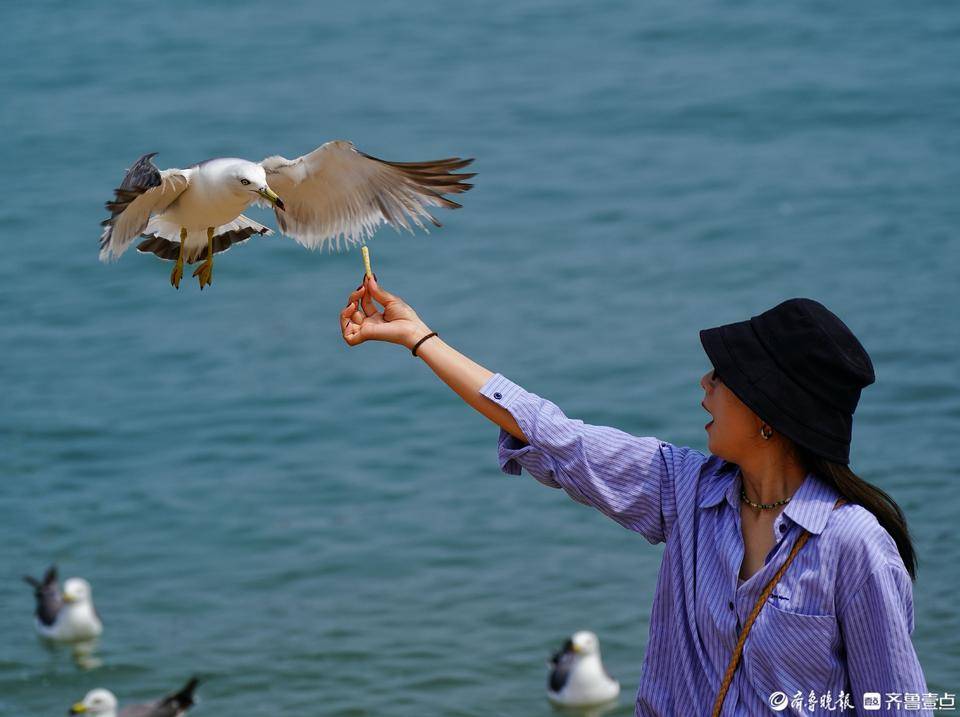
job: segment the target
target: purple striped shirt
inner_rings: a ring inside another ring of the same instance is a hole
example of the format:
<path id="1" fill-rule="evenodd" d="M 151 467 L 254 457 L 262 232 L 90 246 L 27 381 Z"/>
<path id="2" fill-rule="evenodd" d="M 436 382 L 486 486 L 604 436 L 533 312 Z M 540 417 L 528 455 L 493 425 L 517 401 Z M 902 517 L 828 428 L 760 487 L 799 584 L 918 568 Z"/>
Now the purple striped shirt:
<path id="1" fill-rule="evenodd" d="M 517 475 L 523 467 L 542 484 L 562 489 L 574 500 L 593 507 L 654 544 L 666 542 L 653 603 L 649 637 L 636 699 L 636 716 L 709 714 L 742 625 L 763 589 L 804 529 L 812 533 L 760 612 L 747 639 L 740 663 L 724 703 L 723 715 L 769 715 L 771 693 L 784 692 L 791 701 L 782 714 L 894 714 L 901 710 L 931 716 L 932 710 L 922 705 L 927 685 L 910 637 L 913 627 L 912 583 L 892 538 L 868 510 L 851 503 L 832 510 L 839 493 L 831 486 L 810 473 L 773 524 L 775 542 L 762 568 L 741 584 L 738 578 L 743 554 L 739 496 L 741 480 L 737 467 L 712 455 L 569 418 L 555 405 L 495 373 L 479 392 L 511 413 L 530 442 L 526 445 L 501 429 L 498 458 L 503 472 Z M 863 710 L 864 693 L 880 693 L 880 710 Z M 854 709 L 836 709 L 845 694 Z M 899 693 L 899 709 L 887 694 Z M 811 691 L 817 703 L 811 711 Z"/>

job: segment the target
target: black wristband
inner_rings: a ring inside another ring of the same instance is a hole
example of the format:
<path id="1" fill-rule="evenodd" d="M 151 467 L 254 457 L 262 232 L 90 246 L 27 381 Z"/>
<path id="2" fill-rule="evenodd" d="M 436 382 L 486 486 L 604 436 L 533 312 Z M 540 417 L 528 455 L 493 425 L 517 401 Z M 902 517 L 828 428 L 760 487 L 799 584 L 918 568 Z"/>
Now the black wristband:
<path id="1" fill-rule="evenodd" d="M 437 332 L 431 332 L 419 340 L 412 348 L 412 354 L 415 358 L 417 355 L 417 351 L 420 345 L 422 344 L 428 339 L 435 336 L 439 336 Z"/>

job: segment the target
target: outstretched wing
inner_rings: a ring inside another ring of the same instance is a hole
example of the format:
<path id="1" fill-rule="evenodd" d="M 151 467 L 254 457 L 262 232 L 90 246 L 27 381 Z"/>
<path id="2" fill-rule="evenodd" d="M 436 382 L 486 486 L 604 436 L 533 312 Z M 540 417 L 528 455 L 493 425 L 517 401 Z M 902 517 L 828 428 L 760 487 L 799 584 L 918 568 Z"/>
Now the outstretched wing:
<path id="1" fill-rule="evenodd" d="M 104 205 L 112 215 L 101 223 L 104 229 L 100 238 L 100 260 L 105 262 L 119 257 L 129 246 L 133 238 L 138 237 L 146 227 L 152 213 L 163 212 L 189 185 L 189 170 L 169 169 L 160 172 L 150 159 L 157 153 L 150 153 L 141 157 L 126 173 L 120 187 L 115 190 L 115 198 Z"/>
<path id="2" fill-rule="evenodd" d="M 335 245 L 344 239 L 350 244 L 361 242 L 371 235 L 383 221 L 412 232 L 411 223 L 425 230 L 424 219 L 440 227 L 439 222 L 427 211 L 427 207 L 440 206 L 455 210 L 462 206 L 442 195 L 462 193 L 474 186 L 463 181 L 476 175 L 453 173 L 471 164 L 472 159 L 451 158 L 429 162 L 409 163 L 388 162 L 358 151 L 349 141 L 332 141 L 293 161 L 276 155 L 261 161 L 269 186 L 283 201 L 286 210 L 274 210 L 282 232 L 309 248 L 323 247 L 328 241 Z"/>

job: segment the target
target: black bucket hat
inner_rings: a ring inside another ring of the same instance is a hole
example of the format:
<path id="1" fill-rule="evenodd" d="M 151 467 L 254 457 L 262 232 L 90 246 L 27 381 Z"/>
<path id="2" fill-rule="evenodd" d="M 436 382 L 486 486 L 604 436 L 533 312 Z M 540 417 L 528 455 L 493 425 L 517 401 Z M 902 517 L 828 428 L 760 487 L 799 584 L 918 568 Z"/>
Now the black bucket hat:
<path id="1" fill-rule="evenodd" d="M 702 330 L 699 335 L 705 352 L 725 385 L 760 418 L 776 430 L 820 457 L 842 464 L 848 464 L 853 417 L 862 389 L 875 381 L 873 365 L 865 349 L 846 325 L 823 305 L 811 299 L 794 297 L 748 320 Z"/>

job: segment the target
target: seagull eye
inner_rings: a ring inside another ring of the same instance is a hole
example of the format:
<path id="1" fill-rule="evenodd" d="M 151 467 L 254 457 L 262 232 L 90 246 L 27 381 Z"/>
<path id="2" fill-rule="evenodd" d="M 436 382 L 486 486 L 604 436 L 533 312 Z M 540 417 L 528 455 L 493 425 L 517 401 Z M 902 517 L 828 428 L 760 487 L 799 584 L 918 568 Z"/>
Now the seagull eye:
<path id="1" fill-rule="evenodd" d="M 240 181 L 242 185 L 246 186 L 250 184 L 250 182 L 248 179 L 242 178 Z"/>

